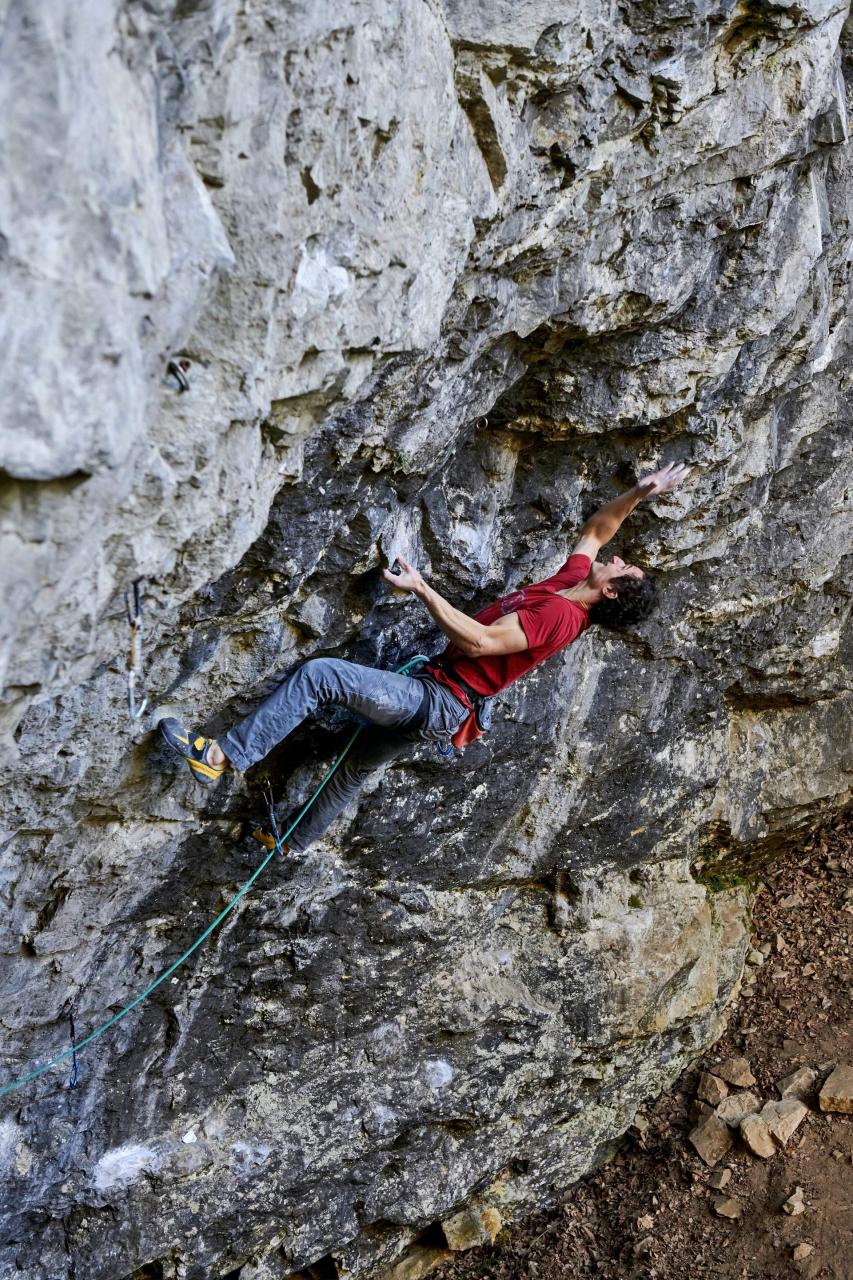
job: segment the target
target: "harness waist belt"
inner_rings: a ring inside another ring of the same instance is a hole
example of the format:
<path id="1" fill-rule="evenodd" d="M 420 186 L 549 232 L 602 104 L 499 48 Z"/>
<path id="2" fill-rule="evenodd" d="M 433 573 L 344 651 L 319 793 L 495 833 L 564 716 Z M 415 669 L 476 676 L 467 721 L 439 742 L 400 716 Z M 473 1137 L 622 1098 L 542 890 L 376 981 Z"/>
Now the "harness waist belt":
<path id="1" fill-rule="evenodd" d="M 433 667 L 441 671 L 453 681 L 464 693 L 471 704 L 472 708 L 492 695 L 484 694 L 472 688 L 454 669 L 439 658 L 431 659 L 429 665 L 424 669 L 429 673 Z"/>

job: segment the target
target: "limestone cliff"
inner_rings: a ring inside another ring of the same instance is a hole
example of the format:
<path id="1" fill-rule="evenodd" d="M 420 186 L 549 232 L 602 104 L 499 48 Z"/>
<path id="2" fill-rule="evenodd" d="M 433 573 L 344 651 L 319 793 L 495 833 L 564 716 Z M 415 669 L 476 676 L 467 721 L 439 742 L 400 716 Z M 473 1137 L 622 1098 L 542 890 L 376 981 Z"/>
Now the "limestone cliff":
<path id="1" fill-rule="evenodd" d="M 660 577 L 665 603 L 657 620 L 622 638 L 593 633 L 503 696 L 492 735 L 450 763 L 425 750 L 388 774 L 301 864 L 276 863 L 186 970 L 83 1054 L 75 1091 L 59 1069 L 2 1099 L 0 1277 L 278 1280 L 314 1262 L 322 1275 L 376 1276 L 468 1204 L 494 1223 L 543 1202 L 605 1155 L 637 1110 L 713 1037 L 740 977 L 749 901 L 731 877 L 849 800 L 851 783 L 850 264 L 853 254 L 847 6 L 821 0 L 647 0 L 631 5 L 533 0 L 7 0 L 0 8 L 0 399 L 2 856 L 1 1084 L 67 1047 L 69 999 L 80 1036 L 129 1001 L 195 938 L 258 864 L 243 824 L 261 812 L 256 778 L 203 794 L 126 713 L 124 590 L 143 579 L 145 681 L 154 712 L 180 712 L 215 732 L 244 712 L 304 656 L 323 652 L 387 666 L 441 643 L 423 610 L 380 585 L 379 563 L 403 552 L 463 609 L 558 566 L 584 514 L 660 459 L 690 459 L 693 484 L 634 517 L 620 545 Z M 308 793 L 342 726 L 333 721 L 289 741 L 268 765 L 281 805 Z M 166 370 L 184 359 L 189 390 Z"/>

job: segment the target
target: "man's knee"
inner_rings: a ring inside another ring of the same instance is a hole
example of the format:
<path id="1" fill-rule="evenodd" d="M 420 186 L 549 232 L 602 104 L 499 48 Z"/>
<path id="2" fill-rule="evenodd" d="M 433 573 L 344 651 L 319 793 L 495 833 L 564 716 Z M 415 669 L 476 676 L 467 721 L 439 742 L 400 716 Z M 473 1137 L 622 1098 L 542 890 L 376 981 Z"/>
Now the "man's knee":
<path id="1" fill-rule="evenodd" d="M 320 695 L 336 691 L 340 685 L 340 677 L 337 669 L 339 665 L 336 659 L 320 657 L 306 660 L 298 669 L 298 676 L 304 683 L 316 693 Z"/>
<path id="2" fill-rule="evenodd" d="M 359 789 L 371 771 L 370 768 L 366 770 L 358 761 L 347 759 L 336 772 L 336 779 L 339 789 L 346 792 L 355 791 Z"/>

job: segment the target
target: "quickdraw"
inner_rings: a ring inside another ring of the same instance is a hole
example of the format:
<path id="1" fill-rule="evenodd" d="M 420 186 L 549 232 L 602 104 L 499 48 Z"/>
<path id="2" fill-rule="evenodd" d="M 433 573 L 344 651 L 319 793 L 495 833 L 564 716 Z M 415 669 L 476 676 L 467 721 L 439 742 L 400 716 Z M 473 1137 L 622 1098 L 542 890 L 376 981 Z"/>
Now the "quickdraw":
<path id="1" fill-rule="evenodd" d="M 68 1084 L 68 1088 L 75 1088 L 79 1080 L 79 1073 L 78 1064 L 75 1046 L 75 1027 L 73 1014 L 74 1010 L 73 1002 L 69 1002 L 69 1030 L 71 1045 L 72 1069 Z"/>
<path id="2" fill-rule="evenodd" d="M 135 722 L 142 718 L 148 704 L 148 696 L 143 696 L 141 702 L 137 702 L 137 680 L 141 680 L 142 671 L 141 648 L 142 612 L 139 579 L 132 585 L 133 610 L 130 603 L 130 593 L 126 592 L 124 597 L 128 622 L 131 630 L 131 642 L 127 673 L 128 703 L 130 717 Z"/>
<path id="3" fill-rule="evenodd" d="M 275 813 L 275 803 L 271 785 L 267 779 L 264 786 L 264 794 L 270 825 L 271 834 L 275 845 L 275 849 L 280 856 L 284 856 L 286 851 L 283 845 Z"/>

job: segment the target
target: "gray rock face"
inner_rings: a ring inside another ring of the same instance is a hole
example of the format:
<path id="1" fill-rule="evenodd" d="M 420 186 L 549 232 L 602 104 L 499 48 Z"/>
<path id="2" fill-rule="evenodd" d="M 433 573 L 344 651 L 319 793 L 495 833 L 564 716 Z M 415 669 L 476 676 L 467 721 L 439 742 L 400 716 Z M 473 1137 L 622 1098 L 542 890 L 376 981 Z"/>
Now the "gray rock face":
<path id="1" fill-rule="evenodd" d="M 83 1054 L 73 1092 L 59 1068 L 2 1099 L 0 1276 L 278 1280 L 313 1262 L 365 1277 L 393 1265 L 420 1234 L 468 1206 L 486 1222 L 521 1215 L 602 1159 L 638 1109 L 716 1035 L 747 950 L 747 895 L 719 885 L 850 800 L 850 271 L 853 188 L 847 139 L 848 35 L 845 5 L 648 4 L 623 10 L 526 2 L 277 4 L 270 0 L 15 0 L 0 16 L 0 270 L 3 276 L 0 459 L 3 964 L 0 979 L 4 1082 L 67 1048 L 69 999 L 80 1036 L 127 1004 L 198 936 L 259 862 L 243 823 L 262 816 L 257 778 L 202 794 L 126 715 L 124 590 L 145 580 L 144 676 L 152 706 L 217 732 L 257 702 L 295 662 L 321 651 L 388 667 L 442 643 L 420 606 L 380 586 L 381 559 L 404 553 L 464 610 L 557 567 L 587 511 L 658 459 L 690 459 L 693 484 L 636 515 L 615 547 L 659 574 L 665 595 L 660 617 L 624 638 L 594 632 L 505 694 L 492 735 L 449 764 L 424 750 L 387 774 L 300 864 L 273 863 L 238 909 L 184 969 Z M 342 725 L 300 731 L 266 763 L 281 805 L 310 793 Z M 166 372 L 171 358 L 188 361 L 186 392 Z"/>

